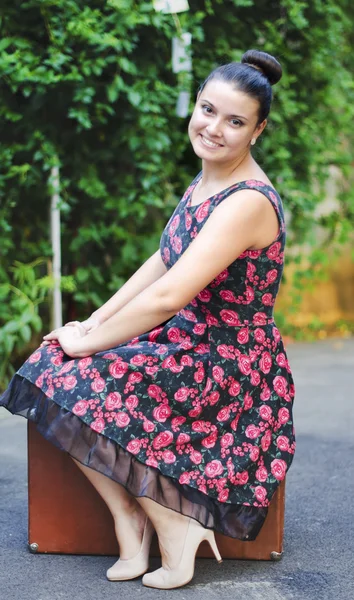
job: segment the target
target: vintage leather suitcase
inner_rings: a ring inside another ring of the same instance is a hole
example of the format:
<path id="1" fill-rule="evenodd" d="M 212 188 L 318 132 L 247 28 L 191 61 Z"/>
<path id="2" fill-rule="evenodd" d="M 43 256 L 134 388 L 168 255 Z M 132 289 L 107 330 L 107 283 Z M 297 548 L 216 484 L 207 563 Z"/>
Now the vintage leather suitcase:
<path id="1" fill-rule="evenodd" d="M 59 450 L 45 439 L 37 432 L 33 423 L 28 422 L 28 484 L 29 506 L 29 547 L 31 552 L 48 553 L 115 555 L 120 554 L 114 533 L 113 520 L 107 507 L 94 488 L 66 453 Z M 278 560 L 282 557 L 285 497 L 285 481 L 283 481 L 274 496 L 270 506 L 267 518 L 256 540 L 251 542 L 243 542 L 217 534 L 218 547 L 223 558 L 267 560 Z M 197 557 L 212 557 L 208 543 L 202 542 Z M 151 556 L 159 556 L 157 540 L 154 538 L 151 550 Z"/>

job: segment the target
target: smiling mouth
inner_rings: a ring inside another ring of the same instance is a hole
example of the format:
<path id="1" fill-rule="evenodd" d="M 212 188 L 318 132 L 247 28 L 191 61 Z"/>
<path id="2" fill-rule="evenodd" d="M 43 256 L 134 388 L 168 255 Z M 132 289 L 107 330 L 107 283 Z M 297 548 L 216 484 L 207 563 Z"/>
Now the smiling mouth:
<path id="1" fill-rule="evenodd" d="M 218 148 L 222 147 L 222 145 L 211 141 L 205 137 L 201 134 L 200 135 L 202 140 L 205 145 L 210 148 Z"/>

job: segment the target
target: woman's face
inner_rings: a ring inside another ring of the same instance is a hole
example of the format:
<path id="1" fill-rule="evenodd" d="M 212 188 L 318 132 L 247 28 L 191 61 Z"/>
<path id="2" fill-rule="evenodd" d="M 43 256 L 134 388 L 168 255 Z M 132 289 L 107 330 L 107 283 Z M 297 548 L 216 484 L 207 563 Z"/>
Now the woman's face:
<path id="1" fill-rule="evenodd" d="M 195 153 L 204 160 L 221 163 L 230 163 L 247 152 L 252 138 L 257 138 L 266 126 L 266 119 L 257 127 L 259 105 L 258 101 L 234 88 L 232 84 L 219 79 L 211 79 L 199 95 L 189 124 L 188 132 Z"/>

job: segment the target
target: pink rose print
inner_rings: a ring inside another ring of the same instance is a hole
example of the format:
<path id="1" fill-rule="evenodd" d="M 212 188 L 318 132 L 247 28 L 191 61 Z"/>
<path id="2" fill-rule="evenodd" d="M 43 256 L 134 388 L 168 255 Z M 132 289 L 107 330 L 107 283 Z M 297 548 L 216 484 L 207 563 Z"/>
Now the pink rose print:
<path id="1" fill-rule="evenodd" d="M 98 418 L 90 424 L 90 428 L 98 433 L 102 433 L 103 429 L 104 431 L 105 424 L 104 420 L 102 418 Z"/>
<path id="2" fill-rule="evenodd" d="M 268 476 L 268 472 L 266 468 L 263 466 L 262 466 L 258 468 L 256 472 L 256 479 L 261 482 L 262 482 L 266 481 Z"/>
<path id="3" fill-rule="evenodd" d="M 111 360 L 116 360 L 118 357 L 117 353 L 109 352 L 103 355 L 103 358 Z M 85 360 L 87 359 L 83 359 L 81 360 Z M 89 357 L 88 357 L 86 358 L 91 358 Z"/>
<path id="4" fill-rule="evenodd" d="M 200 335 L 204 334 L 206 328 L 206 324 L 198 323 L 193 327 L 193 332 L 198 335 Z"/>
<path id="5" fill-rule="evenodd" d="M 280 242 L 276 242 L 270 246 L 266 253 L 268 258 L 271 260 L 273 260 L 278 257 L 281 248 L 281 244 Z"/>
<path id="6" fill-rule="evenodd" d="M 153 384 L 149 385 L 149 386 L 147 391 L 149 396 L 153 398 L 158 399 L 162 393 L 162 390 L 160 386 Z"/>
<path id="7" fill-rule="evenodd" d="M 36 351 L 30 356 L 28 360 L 32 364 L 39 361 L 37 360 L 40 360 L 41 356 L 41 351 Z"/>
<path id="8" fill-rule="evenodd" d="M 112 411 L 117 408 L 121 408 L 122 404 L 121 395 L 117 392 L 112 392 L 107 395 L 105 402 L 105 406 L 108 411 Z"/>
<path id="9" fill-rule="evenodd" d="M 263 352 L 259 361 L 259 367 L 261 371 L 265 374 L 267 374 L 270 372 L 272 365 L 272 358 L 269 352 L 265 351 L 266 352 Z"/>
<path id="10" fill-rule="evenodd" d="M 259 455 L 260 455 L 260 451 L 259 447 L 253 445 L 250 451 L 250 459 L 254 462 L 258 461 Z"/>
<path id="11" fill-rule="evenodd" d="M 181 365 L 186 366 L 191 366 L 193 365 L 193 361 L 192 357 L 187 355 L 183 355 L 181 358 L 181 362 L 180 360 Z"/>
<path id="12" fill-rule="evenodd" d="M 224 470 L 224 468 L 222 464 L 219 460 L 214 460 L 206 464 L 205 469 L 205 473 L 207 477 L 212 478 L 216 477 L 216 476 L 221 474 Z"/>
<path id="13" fill-rule="evenodd" d="M 274 300 L 271 294 L 269 293 L 264 293 L 262 297 L 262 301 L 263 305 L 267 306 L 271 306 L 274 304 Z"/>
<path id="14" fill-rule="evenodd" d="M 279 481 L 283 480 L 285 476 L 287 468 L 287 465 L 285 461 L 281 459 L 274 459 L 271 463 L 271 472 L 274 477 Z"/>
<path id="15" fill-rule="evenodd" d="M 240 320 L 238 315 L 236 312 L 232 310 L 222 309 L 220 312 L 220 316 L 223 321 L 228 325 L 232 326 L 236 326 L 240 325 Z"/>
<path id="16" fill-rule="evenodd" d="M 262 391 L 260 397 L 261 400 L 263 401 L 267 401 L 270 399 L 271 395 L 270 388 L 269 390 L 268 386 L 265 386 Z"/>
<path id="17" fill-rule="evenodd" d="M 259 435 L 260 434 L 260 430 L 256 425 L 252 424 L 246 428 L 245 434 L 247 438 L 252 439 L 256 439 Z"/>
<path id="18" fill-rule="evenodd" d="M 63 387 L 65 391 L 68 391 L 74 388 L 77 384 L 77 380 L 75 376 L 71 375 L 64 377 Z"/>
<path id="19" fill-rule="evenodd" d="M 241 354 L 238 358 L 238 366 L 241 372 L 245 375 L 249 375 L 251 371 L 251 361 L 249 357 L 245 355 Z"/>
<path id="20" fill-rule="evenodd" d="M 145 432 L 150 433 L 155 430 L 155 426 L 154 423 L 147 419 L 145 419 L 143 424 L 143 428 Z"/>
<path id="21" fill-rule="evenodd" d="M 163 327 L 157 327 L 148 334 L 149 341 L 154 342 L 158 339 L 159 336 L 163 329 Z"/>
<path id="22" fill-rule="evenodd" d="M 251 373 L 251 377 L 250 379 L 251 385 L 258 386 L 260 382 L 260 375 L 258 371 L 254 370 L 252 370 Z"/>
<path id="23" fill-rule="evenodd" d="M 118 427 L 126 428 L 125 427 L 130 423 L 130 418 L 128 414 L 124 412 L 118 412 L 115 417 L 115 422 Z"/>
<path id="24" fill-rule="evenodd" d="M 245 294 L 245 298 L 246 304 L 250 304 L 254 299 L 254 290 L 250 287 L 248 286 L 246 289 Z"/>
<path id="25" fill-rule="evenodd" d="M 170 252 L 169 248 L 165 247 L 163 251 L 163 257 L 166 263 L 168 263 L 170 260 Z"/>
<path id="26" fill-rule="evenodd" d="M 51 363 L 56 366 L 60 366 L 61 365 L 63 361 L 63 357 L 60 355 L 58 355 L 51 358 Z"/>
<path id="27" fill-rule="evenodd" d="M 173 440 L 173 436 L 172 432 L 167 430 L 158 434 L 154 439 L 152 445 L 155 450 L 159 450 L 163 447 L 167 446 L 171 444 Z"/>
<path id="28" fill-rule="evenodd" d="M 234 437 L 231 433 L 227 433 L 223 435 L 220 440 L 221 447 L 226 448 L 233 445 L 234 441 Z"/>
<path id="29" fill-rule="evenodd" d="M 288 389 L 288 383 L 286 379 L 282 376 L 276 376 L 273 380 L 273 387 L 278 396 L 283 397 L 287 394 Z"/>
<path id="30" fill-rule="evenodd" d="M 253 319 L 253 324 L 256 325 L 265 325 L 267 321 L 267 317 L 265 313 L 261 312 L 258 312 L 254 314 Z"/>
<path id="31" fill-rule="evenodd" d="M 108 369 L 110 374 L 113 376 L 111 377 L 117 378 L 119 379 L 123 377 L 128 369 L 128 364 L 121 360 L 117 360 L 109 365 Z"/>
<path id="32" fill-rule="evenodd" d="M 222 356 L 224 358 L 229 358 L 233 357 L 231 356 L 228 348 L 229 347 L 224 344 L 222 344 L 217 346 L 217 350 L 221 357 Z"/>
<path id="33" fill-rule="evenodd" d="M 180 216 L 178 215 L 176 215 L 173 219 L 170 225 L 169 230 L 169 235 L 172 236 L 174 235 L 179 225 L 180 221 Z"/>
<path id="34" fill-rule="evenodd" d="M 276 327 L 273 327 L 272 331 L 273 333 L 274 340 L 278 343 L 281 339 L 281 337 L 279 331 Z"/>
<path id="35" fill-rule="evenodd" d="M 218 391 L 214 391 L 207 397 L 210 405 L 215 405 L 218 401 L 220 397 L 220 393 Z"/>
<path id="36" fill-rule="evenodd" d="M 217 434 L 215 433 L 213 433 L 203 439 L 201 443 L 205 448 L 210 448 L 214 447 L 217 439 Z"/>
<path id="37" fill-rule="evenodd" d="M 237 335 L 237 340 L 239 344 L 244 344 L 248 343 L 249 339 L 249 332 L 247 328 L 244 328 L 240 330 Z"/>
<path id="38" fill-rule="evenodd" d="M 196 451 L 191 451 L 190 456 L 189 454 L 190 459 L 194 464 L 199 465 L 202 461 L 202 455 L 200 452 Z"/>
<path id="39" fill-rule="evenodd" d="M 171 407 L 168 405 L 160 405 L 156 407 L 155 407 L 153 411 L 153 418 L 158 421 L 158 422 L 163 423 L 171 416 L 172 412 Z"/>
<path id="40" fill-rule="evenodd" d="M 223 380 L 224 375 L 224 371 L 221 367 L 217 366 L 214 366 L 212 370 L 214 380 L 217 382 L 222 382 Z"/>
<path id="41" fill-rule="evenodd" d="M 172 426 L 173 429 L 180 427 L 186 421 L 186 417 L 182 416 L 174 417 L 171 422 Z"/>
<path id="42" fill-rule="evenodd" d="M 217 415 L 217 419 L 219 422 L 223 422 L 227 421 L 230 417 L 230 411 L 229 407 L 224 407 L 219 411 Z"/>
<path id="43" fill-rule="evenodd" d="M 129 452 L 135 455 L 139 453 L 141 448 L 141 444 L 140 440 L 136 439 L 134 439 L 129 442 L 126 448 Z"/>
<path id="44" fill-rule="evenodd" d="M 240 393 L 241 387 L 239 382 L 234 380 L 229 388 L 229 394 L 234 397 L 239 395 L 238 394 Z"/>
<path id="45" fill-rule="evenodd" d="M 244 401 L 243 406 L 244 410 L 249 410 L 253 405 L 253 400 L 249 393 L 247 391 L 244 397 Z"/>
<path id="46" fill-rule="evenodd" d="M 172 246 L 176 254 L 180 254 L 182 250 L 182 241 L 180 237 L 176 236 L 172 238 L 171 243 Z"/>
<path id="47" fill-rule="evenodd" d="M 187 486 L 190 482 L 191 475 L 187 472 L 185 472 L 181 474 L 179 478 L 179 483 L 182 484 L 187 484 Z"/>
<path id="48" fill-rule="evenodd" d="M 253 280 L 254 276 L 256 272 L 256 266 L 252 263 L 248 262 L 247 267 L 246 274 L 246 278 L 252 280 Z"/>
<path id="49" fill-rule="evenodd" d="M 196 296 L 203 302 L 208 302 L 211 300 L 212 296 L 211 292 L 209 290 L 205 289 L 204 289 Z"/>
<path id="50" fill-rule="evenodd" d="M 78 416 L 82 416 L 86 414 L 87 410 L 88 410 L 89 404 L 87 400 L 81 400 L 77 402 L 76 403 L 72 410 L 73 413 Z"/>
<path id="51" fill-rule="evenodd" d="M 196 211 L 195 216 L 198 223 L 202 222 L 208 214 L 210 205 L 210 200 L 206 200 L 208 201 L 203 202 Z"/>
<path id="52" fill-rule="evenodd" d="M 189 388 L 185 387 L 180 387 L 174 395 L 175 400 L 176 400 L 179 402 L 185 402 L 187 399 L 190 393 L 190 392 Z"/>
<path id="53" fill-rule="evenodd" d="M 189 443 L 191 438 L 190 437 L 188 434 L 184 433 L 180 433 L 177 439 L 177 444 L 181 445 Z"/>
<path id="54" fill-rule="evenodd" d="M 261 405 L 259 409 L 259 413 L 260 415 L 262 420 L 268 421 L 271 419 L 272 415 L 272 410 L 270 406 L 268 405 Z"/>
<path id="55" fill-rule="evenodd" d="M 287 408 L 283 407 L 278 411 L 278 420 L 280 424 L 284 424 L 288 422 L 290 417 L 289 411 Z"/>
<path id="56" fill-rule="evenodd" d="M 173 464 L 176 460 L 176 456 L 173 452 L 169 450 L 165 450 L 162 454 L 163 461 L 167 464 Z"/>
<path id="57" fill-rule="evenodd" d="M 267 282 L 268 284 L 273 283 L 275 282 L 278 276 L 278 271 L 275 269 L 269 270 L 266 276 Z"/>
<path id="58" fill-rule="evenodd" d="M 277 439 L 277 447 L 282 451 L 288 451 L 289 449 L 289 438 L 283 435 L 279 435 Z"/>
<path id="59" fill-rule="evenodd" d="M 90 357 L 86 357 L 79 360 L 77 365 L 80 370 L 84 370 L 88 368 L 92 363 L 92 357 L 88 356 Z M 116 355 L 114 355 L 114 358 L 116 358 Z"/>
<path id="60" fill-rule="evenodd" d="M 265 332 L 263 329 L 257 328 L 254 332 L 254 336 L 257 343 L 262 344 L 264 343 L 266 337 Z"/>
<path id="61" fill-rule="evenodd" d="M 189 231 L 193 220 L 191 214 L 187 212 L 185 215 L 185 224 L 187 231 Z"/>
<path id="62" fill-rule="evenodd" d="M 257 486 L 254 491 L 255 495 L 256 498 L 258 502 L 263 503 L 267 496 L 267 492 L 265 487 L 261 486 Z"/>
<path id="63" fill-rule="evenodd" d="M 106 383 L 104 379 L 100 377 L 96 378 L 95 378 L 91 384 L 91 388 L 94 392 L 98 393 L 102 392 L 105 388 L 106 387 Z"/>
<path id="64" fill-rule="evenodd" d="M 131 358 L 130 363 L 134 365 L 139 366 L 143 365 L 147 360 L 147 358 L 145 355 L 141 354 L 138 354 Z"/>
<path id="65" fill-rule="evenodd" d="M 226 502 L 228 498 L 229 494 L 229 489 L 224 489 L 220 491 L 218 495 L 218 501 L 221 502 Z"/>
<path id="66" fill-rule="evenodd" d="M 236 299 L 233 292 L 230 290 L 221 290 L 219 293 L 220 296 L 224 301 L 229 302 L 236 302 Z"/>
<path id="67" fill-rule="evenodd" d="M 137 396 L 135 395 L 131 395 L 126 398 L 125 403 L 126 408 L 130 411 L 134 410 L 138 405 L 139 404 L 139 400 Z"/>
<path id="68" fill-rule="evenodd" d="M 135 372 L 131 372 L 128 377 L 128 381 L 131 383 L 138 383 L 142 381 L 143 380 L 143 376 L 142 373 Z"/>
<path id="69" fill-rule="evenodd" d="M 270 430 L 268 429 L 262 437 L 261 440 L 261 446 L 263 451 L 265 452 L 269 449 L 271 442 L 272 435 Z"/>
<path id="70" fill-rule="evenodd" d="M 277 355 L 276 360 L 277 364 L 281 367 L 287 367 L 287 360 L 284 354 L 285 353 L 281 353 Z"/>

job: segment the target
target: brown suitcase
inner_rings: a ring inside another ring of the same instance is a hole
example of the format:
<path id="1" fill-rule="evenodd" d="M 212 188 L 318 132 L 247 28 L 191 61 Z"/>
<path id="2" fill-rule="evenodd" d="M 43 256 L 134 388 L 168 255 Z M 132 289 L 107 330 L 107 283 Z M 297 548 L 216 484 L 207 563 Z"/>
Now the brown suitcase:
<path id="1" fill-rule="evenodd" d="M 113 520 L 107 507 L 94 488 L 66 453 L 61 451 L 46 440 L 37 432 L 33 423 L 28 422 L 28 483 L 29 505 L 29 547 L 31 552 L 48 553 L 110 555 L 118 555 L 119 551 L 114 532 Z M 268 560 L 278 560 L 282 557 L 283 541 L 285 496 L 285 481 L 283 481 L 273 497 L 266 520 L 256 540 L 249 542 L 242 542 L 219 534 L 215 535 L 222 558 Z M 209 545 L 203 541 L 198 551 L 197 557 L 212 557 Z M 157 540 L 154 538 L 151 550 L 151 556 L 159 556 Z"/>

